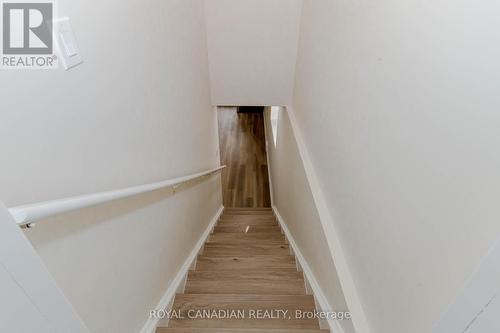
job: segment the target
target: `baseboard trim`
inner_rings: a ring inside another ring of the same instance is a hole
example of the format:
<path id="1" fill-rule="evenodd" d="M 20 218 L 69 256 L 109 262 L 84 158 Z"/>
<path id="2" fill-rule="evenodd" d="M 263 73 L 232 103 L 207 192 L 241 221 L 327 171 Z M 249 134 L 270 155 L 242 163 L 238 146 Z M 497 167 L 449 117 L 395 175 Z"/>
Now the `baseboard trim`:
<path id="1" fill-rule="evenodd" d="M 332 308 L 315 277 L 306 260 L 302 254 L 299 248 L 278 209 L 273 205 L 272 209 L 280 225 L 297 260 L 313 293 L 315 300 L 320 308 L 321 311 L 332 311 Z M 327 323 L 332 333 L 346 333 L 338 321 L 330 318 L 326 320 Z"/>
<path id="2" fill-rule="evenodd" d="M 225 207 L 221 206 L 210 222 L 206 229 L 181 267 L 177 274 L 169 286 L 155 309 L 170 309 L 177 290 L 183 287 L 189 270 L 195 262 L 198 255 L 217 222 Z M 154 333 L 160 320 L 157 318 L 149 318 L 139 333 Z"/>

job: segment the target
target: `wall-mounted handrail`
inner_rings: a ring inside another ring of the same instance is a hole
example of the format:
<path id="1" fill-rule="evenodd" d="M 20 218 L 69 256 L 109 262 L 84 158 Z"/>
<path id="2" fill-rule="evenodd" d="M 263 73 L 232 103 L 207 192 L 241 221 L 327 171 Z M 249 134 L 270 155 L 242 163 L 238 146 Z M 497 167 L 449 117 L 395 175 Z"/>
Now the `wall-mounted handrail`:
<path id="1" fill-rule="evenodd" d="M 40 219 L 61 213 L 79 209 L 116 200 L 164 188 L 172 187 L 176 187 L 182 184 L 205 176 L 209 176 L 220 171 L 227 166 L 220 166 L 216 168 L 178 178 L 142 185 L 121 189 L 102 192 L 45 202 L 13 207 L 8 209 L 11 214 L 19 226 L 27 226 Z"/>

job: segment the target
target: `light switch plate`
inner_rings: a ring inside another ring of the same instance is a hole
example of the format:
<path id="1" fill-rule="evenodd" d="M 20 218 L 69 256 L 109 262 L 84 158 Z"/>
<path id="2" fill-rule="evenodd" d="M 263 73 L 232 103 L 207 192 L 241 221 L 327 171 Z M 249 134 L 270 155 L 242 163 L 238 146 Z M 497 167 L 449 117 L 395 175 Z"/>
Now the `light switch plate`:
<path id="1" fill-rule="evenodd" d="M 62 64 L 66 70 L 74 67 L 82 63 L 83 61 L 73 32 L 68 17 L 63 17 L 53 21 L 54 35 L 55 44 L 57 45 L 59 60 Z"/>

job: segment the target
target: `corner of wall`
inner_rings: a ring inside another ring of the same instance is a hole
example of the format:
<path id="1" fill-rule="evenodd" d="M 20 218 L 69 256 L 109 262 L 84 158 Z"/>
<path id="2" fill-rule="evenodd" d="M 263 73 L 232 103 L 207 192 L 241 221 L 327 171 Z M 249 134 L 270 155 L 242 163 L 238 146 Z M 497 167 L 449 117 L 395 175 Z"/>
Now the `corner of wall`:
<path id="1" fill-rule="evenodd" d="M 320 181 L 316 174 L 311 160 L 308 154 L 306 146 L 302 136 L 292 107 L 287 107 L 286 111 L 289 117 L 292 131 L 296 141 L 298 150 L 312 194 L 314 203 L 316 207 L 332 258 L 335 264 L 337 272 L 347 305 L 352 315 L 352 322 L 357 333 L 370 333 L 371 331 L 362 303 L 357 291 L 355 283 L 342 247 L 340 236 L 336 230 L 334 222 L 320 186 Z M 328 304 L 325 299 L 322 304 Z M 281 219 L 282 223 L 286 223 Z"/>

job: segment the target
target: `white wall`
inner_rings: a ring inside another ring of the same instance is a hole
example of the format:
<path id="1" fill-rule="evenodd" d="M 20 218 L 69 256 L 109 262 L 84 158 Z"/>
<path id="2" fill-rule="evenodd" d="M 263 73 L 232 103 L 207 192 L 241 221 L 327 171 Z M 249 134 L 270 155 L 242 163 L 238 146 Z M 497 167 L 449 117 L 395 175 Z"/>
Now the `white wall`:
<path id="1" fill-rule="evenodd" d="M 265 118 L 267 149 L 272 186 L 273 206 L 278 210 L 312 271 L 326 298 L 332 308 L 322 310 L 343 312 L 349 310 L 346 304 L 341 286 L 336 272 L 336 268 L 331 256 L 325 236 L 307 179 L 296 141 L 287 112 L 281 110 L 278 115 L 276 145 L 274 144 L 271 126 L 270 109 L 266 108 Z M 346 320 L 339 323 L 344 329 L 345 333 L 354 332 L 351 321 Z"/>
<path id="2" fill-rule="evenodd" d="M 470 329 L 470 333 L 484 333 L 495 332 L 499 327 L 499 320 L 498 315 L 500 312 L 500 300 L 497 296 L 496 298 L 492 299 L 488 306 L 481 315 L 472 325 Z"/>
<path id="3" fill-rule="evenodd" d="M 492 249 L 485 255 L 464 287 L 432 328 L 432 333 L 449 333 L 462 332 L 487 333 L 497 331 L 500 326 L 500 304 L 499 300 L 500 280 L 500 240 L 497 240 Z"/>
<path id="4" fill-rule="evenodd" d="M 213 103 L 217 105 L 286 105 L 291 103 L 293 87 L 301 7 L 303 0 L 205 0 L 207 23 L 212 96 Z"/>
<path id="5" fill-rule="evenodd" d="M 202 0 L 185 0 L 107 1 L 97 4 L 82 0 L 58 1 L 59 16 L 69 15 L 85 64 L 70 71 L 3 71 L 0 75 L 0 200 L 11 206 L 130 186 L 198 172 L 218 165 L 216 112 L 211 108 L 204 9 Z M 165 291 L 168 285 L 221 204 L 220 181 L 218 177 L 203 183 L 188 187 L 173 196 L 167 191 L 160 191 L 56 217 L 26 232 L 57 281 L 92 332 L 138 332 Z"/>
<path id="6" fill-rule="evenodd" d="M 62 292 L 28 239 L 4 205 L 0 201 L 0 296 L 0 332 L 61 332 L 90 333 L 73 307 Z"/>
<path id="7" fill-rule="evenodd" d="M 428 332 L 471 274 L 474 268 L 500 233 L 498 199 L 500 192 L 499 164 L 500 123 L 498 84 L 500 80 L 500 54 L 498 22 L 500 3 L 490 0 L 479 3 L 471 0 L 422 2 L 389 0 L 348 2 L 335 0 L 304 1 L 293 108 L 306 146 L 332 215 L 373 333 L 417 333 Z"/>

